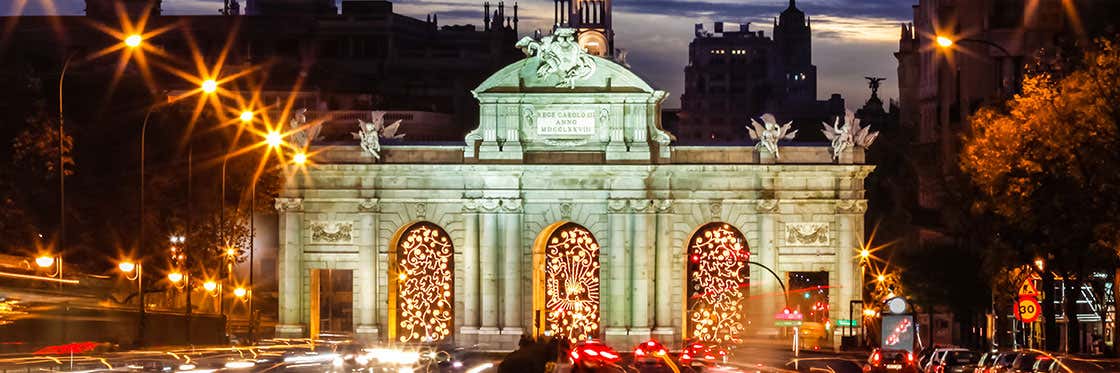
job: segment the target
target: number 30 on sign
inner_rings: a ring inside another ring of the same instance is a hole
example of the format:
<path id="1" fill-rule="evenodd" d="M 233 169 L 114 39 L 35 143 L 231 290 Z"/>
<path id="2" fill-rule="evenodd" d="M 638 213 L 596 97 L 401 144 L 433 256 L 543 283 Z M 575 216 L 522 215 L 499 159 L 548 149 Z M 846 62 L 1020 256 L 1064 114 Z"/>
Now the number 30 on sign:
<path id="1" fill-rule="evenodd" d="M 1022 322 L 1029 323 L 1037 321 L 1041 310 L 1039 302 L 1033 298 L 1024 298 L 1019 300 L 1016 306 L 1015 313 L 1016 318 Z"/>

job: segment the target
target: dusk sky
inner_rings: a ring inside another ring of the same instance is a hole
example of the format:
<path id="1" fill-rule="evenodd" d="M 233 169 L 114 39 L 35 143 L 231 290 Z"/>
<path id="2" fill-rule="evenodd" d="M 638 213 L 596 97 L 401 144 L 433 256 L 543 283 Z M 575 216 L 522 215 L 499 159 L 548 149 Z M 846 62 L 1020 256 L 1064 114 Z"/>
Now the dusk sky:
<path id="1" fill-rule="evenodd" d="M 911 8 L 918 0 L 797 0 L 798 7 L 812 18 L 814 42 L 813 59 L 819 70 L 819 97 L 826 98 L 832 93 L 842 93 L 851 109 L 860 107 L 870 94 L 864 76 L 878 76 L 888 78 L 880 92 L 884 99 L 897 97 L 897 64 L 892 53 L 897 50 L 900 24 L 911 19 Z M 709 31 L 713 22 L 753 22 L 751 30 L 762 30 L 771 37 L 772 19 L 788 6 L 788 0 L 620 0 L 615 2 L 614 16 L 617 47 L 629 50 L 628 61 L 636 72 L 657 88 L 669 91 L 672 95 L 666 102 L 666 107 L 677 107 L 684 83 L 683 69 L 688 62 L 688 45 L 694 34 L 694 24 L 703 22 Z M 438 13 L 440 24 L 482 24 L 482 0 L 395 0 L 394 12 L 423 19 L 430 13 Z M 528 34 L 537 29 L 548 30 L 553 22 L 553 0 L 524 0 L 520 3 L 521 33 Z M 164 14 L 213 15 L 221 8 L 222 0 L 163 0 Z M 58 14 L 82 15 L 85 0 L 53 0 Z M 25 3 L 22 14 L 39 15 L 47 13 L 44 3 L 52 0 L 2 0 L 3 3 Z M 14 14 L 14 9 L 3 9 L 4 14 Z"/>

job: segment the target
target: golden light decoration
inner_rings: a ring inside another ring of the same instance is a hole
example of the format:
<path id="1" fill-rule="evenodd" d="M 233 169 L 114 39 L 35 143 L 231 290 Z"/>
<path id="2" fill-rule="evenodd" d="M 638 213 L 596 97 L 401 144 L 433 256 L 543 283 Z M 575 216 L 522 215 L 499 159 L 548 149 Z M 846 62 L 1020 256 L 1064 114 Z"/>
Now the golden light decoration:
<path id="1" fill-rule="evenodd" d="M 138 34 L 132 34 L 125 38 L 124 42 L 127 47 L 133 48 L 138 47 L 142 43 L 143 39 L 142 35 Z"/>
<path id="2" fill-rule="evenodd" d="M 427 222 L 419 222 L 408 228 L 397 243 L 396 268 L 398 275 L 395 289 L 398 295 L 396 309 L 397 315 L 397 336 L 400 342 L 427 342 L 443 340 L 451 335 L 453 327 L 453 253 L 453 245 L 447 233 L 437 225 Z"/>
<path id="3" fill-rule="evenodd" d="M 723 342 L 733 342 L 740 338 L 745 329 L 743 310 L 747 296 L 745 292 L 749 279 L 749 248 L 742 233 L 729 224 L 716 222 L 707 224 L 697 230 L 689 241 L 687 271 L 688 269 L 688 317 L 687 324 L 688 336 L 702 341 Z"/>
<path id="4" fill-rule="evenodd" d="M 234 289 L 233 293 L 235 297 L 239 298 L 243 298 L 247 295 L 247 291 L 248 290 L 243 287 L 238 287 Z"/>
<path id="5" fill-rule="evenodd" d="M 217 287 L 217 283 L 213 281 L 207 281 L 203 283 L 203 287 L 207 292 L 211 292 L 215 291 Z"/>
<path id="6" fill-rule="evenodd" d="M 600 316 L 600 265 L 599 261 L 600 247 L 592 234 L 584 227 L 574 223 L 567 223 L 554 230 L 546 242 L 545 253 L 544 281 L 545 287 L 546 331 L 555 336 L 563 336 L 573 341 L 584 340 L 598 336 Z"/>
<path id="7" fill-rule="evenodd" d="M 172 283 L 177 284 L 182 281 L 184 277 L 183 273 L 176 271 L 168 274 L 168 280 Z"/>

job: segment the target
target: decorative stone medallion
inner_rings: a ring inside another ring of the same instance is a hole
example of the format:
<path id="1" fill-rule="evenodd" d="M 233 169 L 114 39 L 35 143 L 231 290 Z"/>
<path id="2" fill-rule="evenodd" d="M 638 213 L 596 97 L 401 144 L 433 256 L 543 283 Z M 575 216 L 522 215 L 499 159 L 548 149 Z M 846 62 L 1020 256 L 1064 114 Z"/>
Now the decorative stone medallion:
<path id="1" fill-rule="evenodd" d="M 812 223 L 801 222 L 797 223 L 785 223 L 786 228 L 785 241 L 786 246 L 804 247 L 829 246 L 830 242 L 829 234 L 830 228 L 828 223 Z"/>
<path id="2" fill-rule="evenodd" d="M 344 243 L 351 243 L 353 240 L 353 222 L 347 221 L 316 221 L 309 224 L 311 235 L 311 243 L 318 243 L 333 244 Z"/>

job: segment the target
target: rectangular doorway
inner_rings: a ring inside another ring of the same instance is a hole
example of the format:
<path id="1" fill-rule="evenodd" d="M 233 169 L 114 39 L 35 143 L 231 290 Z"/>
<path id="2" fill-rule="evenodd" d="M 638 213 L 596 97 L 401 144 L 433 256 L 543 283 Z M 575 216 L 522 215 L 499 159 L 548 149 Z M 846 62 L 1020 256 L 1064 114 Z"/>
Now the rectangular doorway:
<path id="1" fill-rule="evenodd" d="M 311 317 L 310 334 L 311 338 L 318 338 L 333 335 L 351 335 L 353 331 L 353 270 L 325 269 L 312 269 L 310 285 L 311 289 L 310 305 Z"/>

